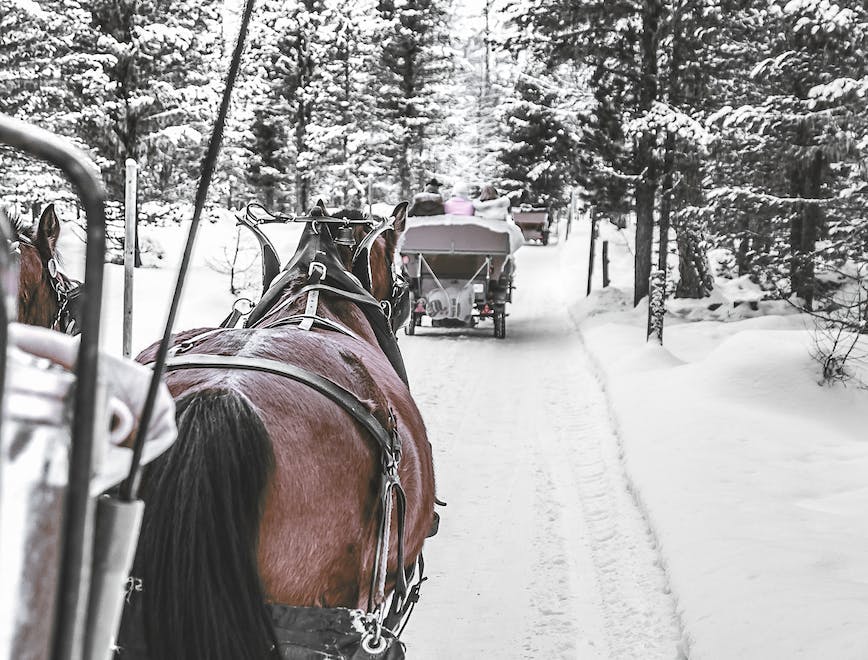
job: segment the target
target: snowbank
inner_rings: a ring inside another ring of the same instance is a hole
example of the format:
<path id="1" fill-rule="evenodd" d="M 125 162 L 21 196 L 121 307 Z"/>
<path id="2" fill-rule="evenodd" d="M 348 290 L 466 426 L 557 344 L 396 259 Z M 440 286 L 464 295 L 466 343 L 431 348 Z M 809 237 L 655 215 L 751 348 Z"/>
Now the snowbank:
<path id="1" fill-rule="evenodd" d="M 709 301 L 672 304 L 661 347 L 644 343 L 646 307 L 632 309 L 631 260 L 621 235 L 604 226 L 603 237 L 611 239 L 613 286 L 584 298 L 575 293 L 571 309 L 606 387 L 623 450 L 625 467 L 637 498 L 659 543 L 693 659 L 868 658 L 868 540 L 868 441 L 864 432 L 868 411 L 868 392 L 855 386 L 819 386 L 819 366 L 811 359 L 812 335 L 809 324 L 786 304 L 761 302 L 745 280 L 727 281 Z M 563 278 L 583 282 L 588 229 L 585 223 L 561 249 Z M 706 319 L 685 324 L 684 319 Z"/>
<path id="2" fill-rule="evenodd" d="M 243 288 L 238 294 L 231 294 L 228 261 L 233 257 L 238 230 L 233 213 L 222 209 L 217 209 L 204 214 L 198 231 L 191 265 L 175 326 L 176 330 L 217 325 L 228 315 L 234 299 L 244 296 L 258 300 L 261 288 L 260 264 L 255 241 L 247 229 L 240 228 L 241 247 L 248 246 L 251 250 L 239 253 L 237 261 L 239 268 L 248 267 L 238 276 Z M 133 356 L 161 337 L 177 276 L 178 267 L 191 223 L 187 220 L 179 224 L 165 226 L 143 225 L 140 229 L 140 243 L 150 243 L 163 254 L 158 268 L 137 268 L 134 275 L 134 293 L 132 350 Z M 101 342 L 108 352 L 120 355 L 122 346 L 123 292 L 124 269 L 122 265 L 106 264 L 104 272 L 104 307 Z M 80 239 L 81 231 L 71 223 L 64 223 L 59 243 L 65 269 L 72 277 L 83 278 L 83 246 Z M 280 258 L 285 263 L 294 253 L 303 224 L 278 224 L 263 224 L 262 229 L 273 242 Z"/>

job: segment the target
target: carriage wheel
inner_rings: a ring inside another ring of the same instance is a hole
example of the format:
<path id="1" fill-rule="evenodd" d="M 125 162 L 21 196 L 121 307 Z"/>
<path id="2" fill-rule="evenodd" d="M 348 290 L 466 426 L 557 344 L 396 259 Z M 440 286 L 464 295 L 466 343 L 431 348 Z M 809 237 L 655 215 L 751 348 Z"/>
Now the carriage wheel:
<path id="1" fill-rule="evenodd" d="M 506 335 L 506 316 L 504 308 L 497 308 L 494 312 L 494 334 L 495 338 L 503 339 Z"/>

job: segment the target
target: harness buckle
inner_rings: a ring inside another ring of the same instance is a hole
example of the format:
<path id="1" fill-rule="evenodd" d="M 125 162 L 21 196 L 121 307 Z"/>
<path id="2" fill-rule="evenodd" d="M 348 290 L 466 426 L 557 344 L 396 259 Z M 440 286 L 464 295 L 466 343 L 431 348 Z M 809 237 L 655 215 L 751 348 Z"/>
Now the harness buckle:
<path id="1" fill-rule="evenodd" d="M 312 261 L 310 264 L 308 274 L 309 278 L 313 276 L 315 271 L 318 271 L 320 274 L 320 280 L 324 280 L 326 278 L 327 270 L 326 266 L 322 263 L 317 261 Z"/>

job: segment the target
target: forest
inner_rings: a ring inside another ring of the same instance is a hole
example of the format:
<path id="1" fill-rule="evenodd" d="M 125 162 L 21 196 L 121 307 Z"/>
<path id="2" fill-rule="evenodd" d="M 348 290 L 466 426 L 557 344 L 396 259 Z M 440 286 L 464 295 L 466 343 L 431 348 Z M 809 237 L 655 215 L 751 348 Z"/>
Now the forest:
<path id="1" fill-rule="evenodd" d="M 701 299 L 710 295 L 715 276 L 752 278 L 772 298 L 783 299 L 846 330 L 864 331 L 866 316 L 866 152 L 868 145 L 866 46 L 868 12 L 862 3 L 813 0 L 480 0 L 474 3 L 438 0 L 261 0 L 257 3 L 212 192 L 213 205 L 235 207 L 253 199 L 280 210 L 303 211 L 321 197 L 334 206 L 361 206 L 371 189 L 374 202 L 407 199 L 428 180 L 490 182 L 566 213 L 578 206 L 614 223 L 628 218 L 634 246 L 634 305 L 650 294 Z M 235 35 L 240 7 L 213 0 L 92 0 L 0 0 L 0 110 L 71 138 L 95 159 L 119 214 L 125 159 L 134 158 L 140 164 L 140 223 L 181 217 L 192 196 Z M 55 176 L 7 151 L 0 151 L 0 198 L 33 210 L 64 195 Z"/>

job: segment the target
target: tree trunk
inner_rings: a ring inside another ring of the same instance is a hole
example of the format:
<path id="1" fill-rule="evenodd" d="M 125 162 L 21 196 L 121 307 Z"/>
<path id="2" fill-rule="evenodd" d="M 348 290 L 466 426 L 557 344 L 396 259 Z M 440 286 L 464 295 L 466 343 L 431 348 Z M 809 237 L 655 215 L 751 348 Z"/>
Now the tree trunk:
<path id="1" fill-rule="evenodd" d="M 739 242 L 735 255 L 737 272 L 738 276 L 742 276 L 750 272 L 751 260 L 748 255 L 751 241 L 749 233 L 749 222 L 746 215 L 742 215 L 738 220 Z"/>
<path id="2" fill-rule="evenodd" d="M 646 337 L 650 338 L 653 334 L 661 345 L 662 343 L 665 310 L 666 290 L 668 271 L 669 234 L 672 200 L 675 137 L 672 132 L 667 132 L 665 143 L 665 153 L 663 165 L 663 189 L 661 199 L 659 219 L 658 254 L 657 268 L 651 274 L 651 280 L 654 280 L 656 289 L 649 292 L 653 302 L 649 302 L 648 324 Z"/>
<path id="3" fill-rule="evenodd" d="M 647 134 L 639 140 L 635 160 L 640 179 L 635 188 L 635 202 L 637 219 L 634 264 L 634 307 L 643 298 L 648 295 L 653 247 L 654 205 L 657 186 L 657 170 L 654 152 L 656 136 Z M 657 63 L 658 31 L 661 8 L 659 0 L 645 0 L 642 13 L 642 32 L 640 40 L 641 62 L 641 76 L 639 94 L 639 110 L 648 112 L 658 96 Z"/>
<path id="4" fill-rule="evenodd" d="M 818 204 L 808 202 L 801 204 L 801 209 L 793 215 L 790 225 L 790 245 L 791 249 L 790 270 L 791 291 L 804 300 L 805 306 L 808 310 L 812 310 L 815 288 L 814 253 L 820 227 L 823 221 L 823 213 Z M 816 150 L 808 166 L 803 170 L 796 169 L 792 178 L 796 194 L 807 199 L 817 199 L 820 195 L 824 165 L 824 158 L 820 150 Z"/>
<path id="5" fill-rule="evenodd" d="M 704 236 L 700 228 L 683 223 L 676 231 L 676 240 L 679 256 L 679 281 L 676 287 L 675 298 L 702 298 L 710 295 L 713 281 L 704 247 Z"/>
<path id="6" fill-rule="evenodd" d="M 641 182 L 636 185 L 635 195 L 636 209 L 636 222 L 634 268 L 634 306 L 638 305 L 641 300 L 648 295 L 652 260 L 654 216 L 653 218 L 656 183 L 653 179 L 649 179 L 649 173 L 654 167 L 653 162 L 648 162 Z M 648 159 L 653 158 L 648 148 Z"/>

